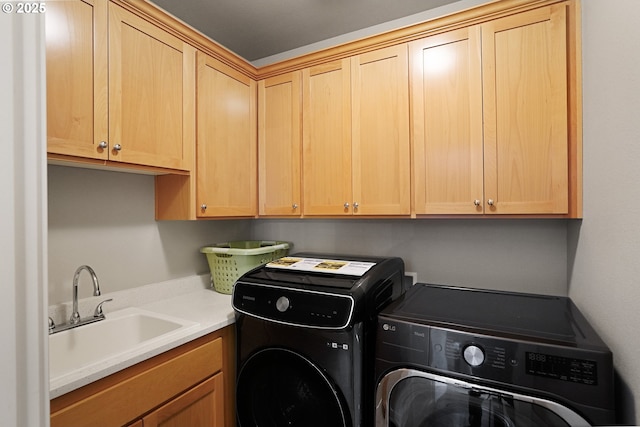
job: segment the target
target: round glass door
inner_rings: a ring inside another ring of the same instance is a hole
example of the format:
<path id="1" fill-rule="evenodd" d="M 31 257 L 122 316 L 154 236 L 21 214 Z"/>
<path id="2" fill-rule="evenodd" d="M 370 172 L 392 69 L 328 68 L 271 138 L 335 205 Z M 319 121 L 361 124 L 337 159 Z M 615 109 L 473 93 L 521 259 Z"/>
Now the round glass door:
<path id="1" fill-rule="evenodd" d="M 408 369 L 401 369 L 387 374 L 378 386 L 376 417 L 376 427 L 572 427 L 589 425 L 582 417 L 568 408 L 554 402 L 536 397 L 512 393 L 424 372 Z"/>
<path id="2" fill-rule="evenodd" d="M 350 427 L 348 411 L 339 392 L 323 372 L 309 360 L 298 354 L 288 350 L 271 348 L 256 352 L 241 368 L 237 381 L 236 402 L 238 419 L 240 427 L 280 427 L 284 426 L 301 427 Z"/>

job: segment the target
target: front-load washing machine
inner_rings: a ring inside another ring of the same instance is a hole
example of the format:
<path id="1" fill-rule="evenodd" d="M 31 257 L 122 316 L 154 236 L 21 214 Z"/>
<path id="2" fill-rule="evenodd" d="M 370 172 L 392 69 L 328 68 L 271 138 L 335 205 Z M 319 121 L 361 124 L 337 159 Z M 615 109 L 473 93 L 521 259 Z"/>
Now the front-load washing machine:
<path id="1" fill-rule="evenodd" d="M 236 282 L 232 299 L 236 315 L 237 361 L 236 404 L 239 427 L 370 427 L 373 422 L 373 412 L 375 324 L 377 313 L 402 293 L 404 265 L 401 259 L 311 254 L 296 254 L 273 262 L 247 273 Z"/>
<path id="2" fill-rule="evenodd" d="M 421 284 L 417 284 L 379 314 L 376 350 L 376 373 L 377 381 L 375 427 L 544 427 L 607 425 L 615 423 L 612 355 L 610 351 L 569 298 Z"/>

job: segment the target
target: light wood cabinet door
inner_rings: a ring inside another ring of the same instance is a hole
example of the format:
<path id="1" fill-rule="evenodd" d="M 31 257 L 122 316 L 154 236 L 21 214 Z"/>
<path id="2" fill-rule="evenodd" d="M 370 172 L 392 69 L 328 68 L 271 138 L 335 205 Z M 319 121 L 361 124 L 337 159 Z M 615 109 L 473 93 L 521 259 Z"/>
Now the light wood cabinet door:
<path id="1" fill-rule="evenodd" d="M 556 5 L 509 16 L 478 25 L 430 37 L 411 43 L 412 105 L 414 148 L 414 197 L 416 214 L 568 214 L 569 182 L 568 74 L 567 21 L 565 5 Z"/>
<path id="2" fill-rule="evenodd" d="M 198 209 L 197 213 L 198 217 L 218 217 L 255 216 L 257 212 L 257 115 L 256 82 L 243 74 L 204 53 L 197 52 L 197 178 L 196 189 Z"/>
<path id="3" fill-rule="evenodd" d="M 351 170 L 352 166 L 351 145 L 351 92 L 350 59 L 344 59 L 304 69 L 302 73 L 303 81 L 303 191 L 304 195 L 303 208 L 304 215 L 351 215 L 352 191 Z"/>
<path id="4" fill-rule="evenodd" d="M 108 159 L 108 150 L 100 147 L 100 141 L 108 142 L 108 131 L 107 98 L 108 88 L 107 49 L 107 0 L 102 0 L 48 2 L 45 17 L 46 39 L 47 115 L 48 152 L 58 154 L 98 159 Z"/>
<path id="5" fill-rule="evenodd" d="M 410 215 L 410 155 L 407 45 L 400 45 L 309 68 L 303 70 L 303 213 L 308 216 L 361 215 Z"/>
<path id="6" fill-rule="evenodd" d="M 407 44 L 377 50 L 351 58 L 352 120 L 352 162 L 353 214 L 358 215 L 410 215 L 410 151 L 409 128 L 409 86 Z"/>
<path id="7" fill-rule="evenodd" d="M 414 150 L 413 156 L 415 185 L 414 190 L 415 210 L 417 214 L 483 214 L 483 152 L 481 43 L 479 26 L 473 26 L 415 41 L 410 44 L 412 81 L 412 103 Z"/>
<path id="8" fill-rule="evenodd" d="M 223 373 L 220 373 L 174 399 L 143 418 L 143 427 L 181 427 L 188 426 L 211 427 L 224 427 Z"/>
<path id="9" fill-rule="evenodd" d="M 566 33 L 567 25 L 566 6 L 561 4 L 533 10 L 482 24 L 482 54 L 484 114 L 485 200 L 485 214 L 568 214 L 568 146 L 567 37 Z"/>
<path id="10" fill-rule="evenodd" d="M 194 98 L 193 91 L 195 76 L 194 69 L 195 49 L 177 38 L 114 4 L 109 4 L 109 144 L 110 160 L 165 168 L 190 170 L 192 166 L 192 128 Z"/>
<path id="11" fill-rule="evenodd" d="M 258 102 L 259 212 L 260 216 L 300 216 L 302 211 L 300 176 L 302 135 L 301 130 L 302 118 L 301 71 L 285 74 L 258 82 Z"/>

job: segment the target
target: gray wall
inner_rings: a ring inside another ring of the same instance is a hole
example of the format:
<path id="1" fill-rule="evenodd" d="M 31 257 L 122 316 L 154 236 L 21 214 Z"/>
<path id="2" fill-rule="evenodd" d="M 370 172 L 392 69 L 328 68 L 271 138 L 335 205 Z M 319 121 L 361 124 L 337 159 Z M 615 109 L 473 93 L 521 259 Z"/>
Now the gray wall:
<path id="1" fill-rule="evenodd" d="M 171 221 L 155 222 L 154 217 L 154 180 L 152 176 L 55 166 L 49 165 L 48 170 L 49 190 L 49 306 L 71 300 L 72 279 L 76 268 L 83 264 L 88 264 L 97 272 L 102 292 L 111 292 L 196 274 L 206 273 L 208 269 L 205 256 L 199 253 L 199 247 L 212 243 L 245 238 L 251 233 L 251 221 L 218 221 L 184 222 Z M 80 297 L 90 296 L 92 291 L 87 273 L 81 273 Z"/>
<path id="2" fill-rule="evenodd" d="M 640 422 L 636 414 L 640 405 L 640 365 L 637 358 L 640 353 L 640 282 L 640 122 L 638 118 L 640 98 L 640 4 L 637 0 L 583 0 L 583 29 L 584 211 L 583 224 L 573 224 L 569 229 L 569 294 L 613 351 L 620 391 L 618 404 L 622 408 L 621 421 L 632 424 Z"/>
<path id="3" fill-rule="evenodd" d="M 263 219 L 257 221 L 254 230 L 254 236 L 293 241 L 295 251 L 322 251 L 338 253 L 403 257 L 406 271 L 418 272 L 418 281 L 424 282 L 561 295 L 566 295 L 566 220 L 484 220 L 480 219 L 460 220 L 416 220 L 406 219 L 384 220 L 320 220 L 314 219 L 292 220 L 275 220 Z"/>

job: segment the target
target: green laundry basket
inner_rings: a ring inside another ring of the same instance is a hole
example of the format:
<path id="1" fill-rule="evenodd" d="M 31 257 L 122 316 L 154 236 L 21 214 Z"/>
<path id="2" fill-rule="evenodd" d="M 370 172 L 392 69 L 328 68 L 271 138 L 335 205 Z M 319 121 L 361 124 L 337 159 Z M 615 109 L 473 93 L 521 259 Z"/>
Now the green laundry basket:
<path id="1" fill-rule="evenodd" d="M 216 291 L 226 294 L 231 294 L 233 289 L 234 284 L 238 278 L 248 271 L 254 268 L 287 255 L 290 245 L 288 242 L 278 241 L 250 241 L 234 241 L 214 244 L 200 248 L 200 252 L 206 255 L 210 269 L 213 286 Z"/>

